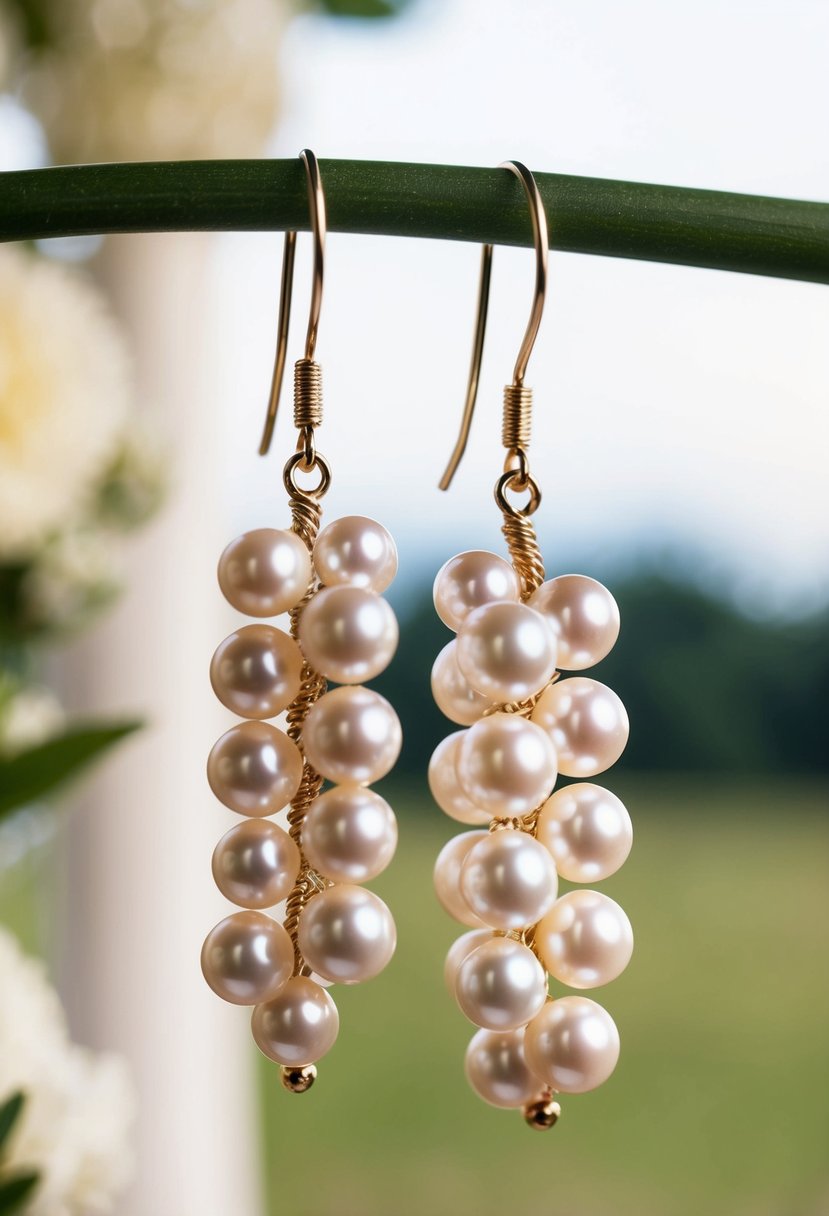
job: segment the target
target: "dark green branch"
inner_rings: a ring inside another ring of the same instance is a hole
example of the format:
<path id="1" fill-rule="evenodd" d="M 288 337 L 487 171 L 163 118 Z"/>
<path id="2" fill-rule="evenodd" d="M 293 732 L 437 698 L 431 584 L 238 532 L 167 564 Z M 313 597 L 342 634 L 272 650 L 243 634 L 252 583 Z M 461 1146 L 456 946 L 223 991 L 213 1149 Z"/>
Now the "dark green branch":
<path id="1" fill-rule="evenodd" d="M 829 282 L 829 204 L 628 182 L 540 173 L 536 176 L 549 213 L 551 246 L 559 250 L 715 268 L 823 283 Z M 303 170 L 298 160 L 243 160 L 78 166 L 5 173 L 0 194 L 0 239 L 13 240 L 96 233 L 202 230 L 279 230 L 308 227 Z M 520 186 L 506 171 L 436 165 L 322 160 L 330 227 L 334 231 L 528 245 L 531 230 Z"/>

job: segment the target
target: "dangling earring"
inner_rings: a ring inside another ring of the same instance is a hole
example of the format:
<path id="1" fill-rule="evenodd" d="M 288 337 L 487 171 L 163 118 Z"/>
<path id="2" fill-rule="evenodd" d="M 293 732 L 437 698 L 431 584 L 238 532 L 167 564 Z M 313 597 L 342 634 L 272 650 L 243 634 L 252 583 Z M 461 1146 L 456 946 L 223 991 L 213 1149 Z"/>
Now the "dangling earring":
<path id="1" fill-rule="evenodd" d="M 395 924 L 385 903 L 360 885 L 378 875 L 390 862 L 397 843 L 397 821 L 387 802 L 367 786 L 390 772 L 401 748 L 401 727 L 392 705 L 362 684 L 385 669 L 398 643 L 398 626 L 392 610 L 380 594 L 397 573 L 397 552 L 391 536 L 379 523 L 363 517 L 342 517 L 320 531 L 321 501 L 330 484 L 330 466 L 315 447 L 315 433 L 322 420 L 321 368 L 314 360 L 322 294 L 326 219 L 319 167 L 313 152 L 300 153 L 307 176 L 314 250 L 313 290 L 304 356 L 294 368 L 294 421 L 299 433 L 297 447 L 286 464 L 283 478 L 291 509 L 291 530 L 262 528 L 243 534 L 224 550 L 217 569 L 221 590 L 232 606 L 250 617 L 265 618 L 290 612 L 290 635 L 264 622 L 242 626 L 219 645 L 210 668 L 211 683 L 221 703 L 246 720 L 232 727 L 215 743 L 207 763 L 211 790 L 226 806 L 246 818 L 222 837 L 213 855 L 213 875 L 224 896 L 245 910 L 228 915 L 208 934 L 201 955 L 204 978 L 218 995 L 235 1004 L 253 1006 L 252 1033 L 262 1052 L 281 1066 L 282 1083 L 293 1092 L 307 1091 L 316 1076 L 315 1064 L 332 1046 L 338 1034 L 338 1011 L 324 983 L 357 983 L 377 975 L 388 963 L 396 946 Z M 272 437 L 286 358 L 296 233 L 285 236 L 276 358 L 261 455 L 267 454 Z M 268 818 L 288 805 L 288 832 Z M 287 900 L 283 925 L 264 912 Z M 267 722 L 287 709 L 287 733 Z M 317 475 L 313 489 L 299 486 L 298 475 Z M 326 692 L 328 678 L 342 686 Z M 320 793 L 326 778 L 334 787 Z"/>
<path id="2" fill-rule="evenodd" d="M 613 647 L 619 632 L 618 608 L 605 587 L 583 575 L 561 575 L 547 581 L 532 519 L 542 497 L 528 465 L 532 393 L 523 380 L 540 323 L 546 291 L 548 237 L 544 207 L 532 173 L 516 161 L 502 165 L 520 179 L 530 205 L 536 253 L 536 282 L 532 311 L 510 385 L 505 387 L 502 441 L 508 453 L 494 492 L 511 561 L 480 550 L 460 554 L 446 563 L 436 577 L 434 595 L 438 615 L 458 636 L 440 652 L 432 672 L 433 697 L 444 714 L 463 728 L 442 741 L 429 764 L 429 783 L 436 802 L 454 820 L 479 827 L 450 839 L 436 860 L 435 883 L 438 896 L 448 914 L 471 928 L 452 945 L 445 965 L 446 980 L 464 1014 L 479 1028 L 466 1053 L 466 1075 L 474 1091 L 497 1107 L 523 1108 L 525 1120 L 536 1128 L 552 1127 L 561 1112 L 555 1094 L 588 1092 L 610 1077 L 619 1056 L 619 1034 L 611 1017 L 599 1004 L 581 995 L 548 995 L 548 977 L 572 989 L 596 988 L 620 975 L 632 953 L 631 925 L 621 907 L 602 893 L 578 888 L 557 898 L 558 876 L 577 884 L 609 877 L 626 860 L 632 841 L 631 821 L 622 803 L 609 791 L 583 780 L 552 792 L 558 775 L 580 779 L 595 776 L 617 761 L 628 739 L 628 717 L 617 695 L 596 680 L 579 676 L 559 681 L 557 668 L 579 672 L 601 660 Z M 477 325 L 461 433 L 440 486 L 447 489 L 465 449 L 476 398 L 489 297 L 492 245 L 483 248 Z M 520 509 L 508 496 L 529 494 Z"/>

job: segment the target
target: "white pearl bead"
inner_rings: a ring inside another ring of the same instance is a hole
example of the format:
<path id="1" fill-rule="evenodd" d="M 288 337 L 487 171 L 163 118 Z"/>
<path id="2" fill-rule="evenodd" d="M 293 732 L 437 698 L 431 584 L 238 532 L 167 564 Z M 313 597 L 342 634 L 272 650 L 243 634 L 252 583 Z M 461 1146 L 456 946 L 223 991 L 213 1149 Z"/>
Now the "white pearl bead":
<path id="1" fill-rule="evenodd" d="M 432 668 L 431 683 L 433 697 L 439 709 L 452 721 L 461 725 L 468 726 L 479 720 L 487 708 L 494 703 L 491 699 L 475 691 L 461 671 L 457 660 L 457 640 L 451 640 L 439 653 Z"/>
<path id="2" fill-rule="evenodd" d="M 395 924 L 387 905 L 372 892 L 351 884 L 337 884 L 312 897 L 301 913 L 298 929 L 298 942 L 302 955 L 311 968 L 323 978 L 338 983 L 353 984 L 372 979 L 385 968 L 394 953 L 396 942 Z"/>
<path id="3" fill-rule="evenodd" d="M 561 983 L 576 989 L 594 988 L 612 981 L 623 972 L 631 958 L 633 947 L 633 935 L 630 921 L 623 910 L 615 901 L 596 891 L 582 889 L 569 892 L 557 901 L 536 927 L 534 940 L 538 953 L 551 975 Z"/>
<path id="4" fill-rule="evenodd" d="M 397 548 L 389 532 L 375 520 L 360 516 L 347 516 L 333 521 L 321 531 L 314 546 L 313 560 L 320 582 L 327 586 L 347 584 L 380 593 L 386 589 L 394 579 L 398 566 Z"/>
<path id="5" fill-rule="evenodd" d="M 484 831 L 473 831 L 459 834 L 448 841 L 443 847 L 436 860 L 434 871 L 434 886 L 439 901 L 447 913 L 456 920 L 470 927 L 481 927 L 483 922 L 471 909 L 461 892 L 460 885 L 461 867 L 471 849 L 479 842 L 487 838 L 488 833 Z"/>
<path id="6" fill-rule="evenodd" d="M 319 985 L 307 977 L 294 977 L 287 982 L 276 997 L 267 1003 L 257 1005 L 253 1012 L 251 1026 L 254 1039 L 260 1050 L 270 1059 L 284 1066 L 303 1067 L 315 1062 L 328 1052 L 336 1040 L 339 1026 L 338 1011 L 331 996 Z"/>
<path id="7" fill-rule="evenodd" d="M 565 776 L 582 778 L 596 775 L 613 765 L 620 757 L 628 740 L 629 724 L 627 713 L 617 694 L 598 681 L 584 677 L 573 677 L 558 682 L 544 691 L 539 699 L 531 716 L 533 722 L 543 728 L 555 745 L 559 770 Z"/>
<path id="8" fill-rule="evenodd" d="M 568 1094 L 585 1093 L 601 1085 L 613 1072 L 619 1057 L 620 1043 L 618 1031 L 613 1020 L 604 1008 L 588 998 L 577 996 L 566 996 L 549 1002 L 526 1028 L 524 1043 L 527 1063 L 532 1071 L 555 1091 Z"/>
<path id="9" fill-rule="evenodd" d="M 232 902 L 245 908 L 260 909 L 272 907 L 288 897 L 295 883 L 300 863 L 299 849 L 293 839 L 280 827 L 270 821 L 259 819 L 248 819 L 231 828 L 220 840 L 213 853 L 212 868 L 214 879 L 220 891 Z"/>
<path id="10" fill-rule="evenodd" d="M 299 642 L 308 664 L 326 678 L 341 684 L 356 684 L 373 678 L 386 668 L 396 649 L 399 637 L 398 625 L 392 609 L 384 599 L 372 591 L 350 586 L 335 586 L 319 590 L 304 607 L 299 620 Z"/>
<path id="11" fill-rule="evenodd" d="M 456 766 L 461 789 L 473 803 L 493 816 L 522 816 L 534 810 L 550 795 L 557 776 L 556 753 L 549 735 L 533 722 L 514 714 L 496 713 L 481 720 L 466 731 L 459 745 Z"/>
<path id="12" fill-rule="evenodd" d="M 295 797 L 301 781 L 303 768 L 302 756 L 294 741 L 278 728 L 264 722 L 248 721 L 233 727 L 220 737 L 209 754 L 207 766 L 208 781 L 214 794 L 228 808 L 242 815 L 261 817 L 269 816 L 279 811 Z"/>
<path id="13" fill-rule="evenodd" d="M 491 1030 L 510 1030 L 522 1027 L 539 1012 L 548 997 L 547 978 L 539 961 L 528 947 L 511 938 L 498 936 L 481 945 L 468 954 L 458 968 L 455 995 L 461 1011 L 477 1026 Z"/>
<path id="14" fill-rule="evenodd" d="M 282 712 L 296 697 L 300 689 L 303 662 L 301 653 L 294 639 L 282 631 L 266 624 L 252 624 L 240 628 L 226 638 L 217 649 L 210 665 L 210 678 L 215 695 L 228 709 L 242 717 L 250 719 L 272 718 Z"/>
<path id="15" fill-rule="evenodd" d="M 509 931 L 533 925 L 548 911 L 557 897 L 557 876 L 552 857 L 546 849 L 528 833 L 507 829 L 487 834 L 470 849 L 460 868 L 460 889 L 463 897 L 475 915 L 492 928 Z"/>
<path id="16" fill-rule="evenodd" d="M 523 1107 L 542 1091 L 543 1083 L 529 1069 L 524 1054 L 524 1029 L 503 1032 L 480 1030 L 473 1036 L 466 1053 L 465 1070 L 469 1084 L 482 1099 L 491 1105 L 506 1109 Z"/>
<path id="17" fill-rule="evenodd" d="M 463 675 L 473 689 L 493 702 L 523 701 L 533 696 L 549 683 L 556 668 L 556 639 L 545 617 L 524 603 L 497 602 L 484 605 L 469 613 L 459 628 L 457 638 L 457 662 Z"/>
<path id="18" fill-rule="evenodd" d="M 617 796 L 604 788 L 587 782 L 566 786 L 553 793 L 539 813 L 536 836 L 552 853 L 560 876 L 570 882 L 584 883 L 599 881 L 615 873 L 628 857 L 632 846 L 633 830 L 629 814 Z"/>
<path id="19" fill-rule="evenodd" d="M 458 731 L 446 737 L 433 752 L 428 768 L 428 783 L 434 800 L 447 815 L 458 822 L 471 825 L 489 823 L 491 817 L 489 812 L 478 807 L 466 796 L 460 785 L 457 772 L 457 763 L 459 747 L 466 732 Z"/>
<path id="20" fill-rule="evenodd" d="M 394 855 L 398 836 L 397 822 L 391 806 L 379 795 L 364 786 L 335 786 L 318 797 L 309 810 L 302 825 L 302 846 L 309 863 L 319 873 L 335 882 L 363 883 L 379 875 L 387 866 Z"/>
<path id="21" fill-rule="evenodd" d="M 302 742 L 308 763 L 321 775 L 336 784 L 367 784 L 378 780 L 390 771 L 397 759 L 402 743 L 402 735 L 399 719 L 389 702 L 378 693 L 360 686 L 349 686 L 335 689 L 327 693 L 312 706 L 303 724 Z"/>
<path id="22" fill-rule="evenodd" d="M 228 1002 L 241 1005 L 253 1005 L 273 998 L 291 976 L 294 960 L 293 945 L 284 927 L 260 911 L 243 911 L 227 916 L 213 928 L 205 940 L 201 954 L 201 966 L 205 980 L 217 995 Z"/>
<path id="23" fill-rule="evenodd" d="M 248 616 L 261 617 L 275 616 L 294 608 L 307 592 L 311 576 L 311 559 L 307 548 L 299 536 L 292 531 L 263 528 L 247 532 L 230 543 L 221 555 L 218 568 L 218 580 L 224 596 L 233 607 Z"/>
<path id="24" fill-rule="evenodd" d="M 614 597 L 602 584 L 587 576 L 573 574 L 559 576 L 542 584 L 530 597 L 529 604 L 545 616 L 557 637 L 558 643 L 558 666 L 566 671 L 582 670 L 596 664 L 609 653 L 618 638 L 620 627 L 619 611 Z"/>
<path id="25" fill-rule="evenodd" d="M 520 597 L 520 584 L 517 574 L 509 563 L 494 553 L 483 551 L 470 551 L 457 555 L 446 562 L 436 576 L 434 587 L 434 603 L 441 620 L 452 630 L 457 630 L 469 612 L 481 605 L 500 600 L 518 601 Z"/>
<path id="26" fill-rule="evenodd" d="M 471 930 L 463 934 L 452 943 L 447 953 L 444 965 L 444 980 L 451 995 L 455 996 L 455 987 L 458 969 L 469 954 L 479 946 L 493 939 L 493 932 L 487 928 Z"/>

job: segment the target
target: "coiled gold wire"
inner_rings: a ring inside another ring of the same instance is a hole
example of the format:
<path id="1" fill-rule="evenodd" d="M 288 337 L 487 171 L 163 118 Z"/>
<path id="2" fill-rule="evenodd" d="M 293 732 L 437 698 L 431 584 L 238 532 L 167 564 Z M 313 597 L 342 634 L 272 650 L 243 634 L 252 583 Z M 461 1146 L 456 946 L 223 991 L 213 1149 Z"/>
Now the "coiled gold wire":
<path id="1" fill-rule="evenodd" d="M 306 427 L 316 427 L 321 424 L 323 416 L 322 385 L 322 374 L 320 365 L 312 359 L 302 358 L 294 364 L 294 423 L 297 429 L 301 430 Z"/>
<path id="2" fill-rule="evenodd" d="M 525 515 L 503 511 L 502 532 L 506 540 L 512 563 L 520 580 L 522 601 L 526 602 L 545 579 L 545 569 L 538 543 L 536 531 L 531 519 Z"/>
<path id="3" fill-rule="evenodd" d="M 533 393 L 531 388 L 522 384 L 509 384 L 504 387 L 503 400 L 502 443 L 506 449 L 526 449 L 530 446 L 532 423 L 532 405 Z"/>

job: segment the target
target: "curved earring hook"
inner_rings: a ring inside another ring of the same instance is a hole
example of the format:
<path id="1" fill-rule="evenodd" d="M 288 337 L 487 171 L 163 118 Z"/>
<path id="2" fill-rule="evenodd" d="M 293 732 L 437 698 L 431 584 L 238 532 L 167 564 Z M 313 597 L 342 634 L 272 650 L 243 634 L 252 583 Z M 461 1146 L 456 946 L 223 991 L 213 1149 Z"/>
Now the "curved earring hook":
<path id="1" fill-rule="evenodd" d="M 516 388 L 522 388 L 527 367 L 539 329 L 545 303 L 547 282 L 548 230 L 545 207 L 532 172 L 519 161 L 507 161 L 498 166 L 512 172 L 520 181 L 524 189 L 530 210 L 536 258 L 536 269 L 533 301 L 529 319 L 514 367 L 512 385 Z M 482 250 L 480 277 L 474 342 L 466 397 L 459 435 L 445 471 L 438 486 L 442 490 L 448 489 L 467 446 L 477 395 L 486 327 L 490 289 L 493 244 L 485 244 Z"/>
<path id="2" fill-rule="evenodd" d="M 315 353 L 323 292 L 326 227 L 326 207 L 319 166 L 315 153 L 304 148 L 299 154 L 306 171 L 311 230 L 313 238 L 313 270 L 312 291 L 305 345 L 305 360 L 312 361 Z M 271 444 L 281 392 L 287 353 L 297 233 L 289 230 L 285 235 L 280 291 L 276 352 L 266 418 L 259 450 L 260 455 L 266 455 Z"/>

